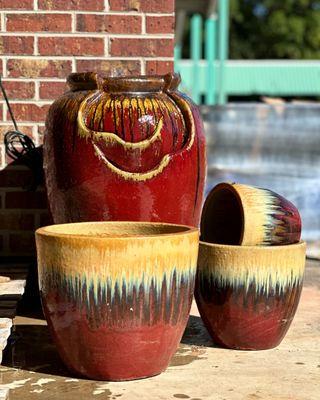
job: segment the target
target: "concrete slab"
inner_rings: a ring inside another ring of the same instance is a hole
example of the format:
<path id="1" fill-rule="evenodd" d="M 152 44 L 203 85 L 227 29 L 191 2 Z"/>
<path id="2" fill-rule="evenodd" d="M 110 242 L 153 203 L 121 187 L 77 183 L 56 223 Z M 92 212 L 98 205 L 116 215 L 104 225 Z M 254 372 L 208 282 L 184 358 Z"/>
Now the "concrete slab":
<path id="1" fill-rule="evenodd" d="M 0 295 L 14 294 L 18 294 L 21 295 L 24 293 L 24 289 L 26 284 L 26 280 L 24 279 L 18 279 L 14 280 L 10 280 L 6 282 L 2 282 L 0 285 Z"/>
<path id="2" fill-rule="evenodd" d="M 278 348 L 265 351 L 234 351 L 215 347 L 202 323 L 195 304 L 193 305 L 187 329 L 178 350 L 174 356 L 170 365 L 164 373 L 156 377 L 142 380 L 122 383 L 101 382 L 76 378 L 69 373 L 60 360 L 55 347 L 50 337 L 44 320 L 18 317 L 14 320 L 16 341 L 10 352 L 8 350 L 3 364 L 0 368 L 0 390 L 10 390 L 8 400 L 26 400 L 37 399 L 54 400 L 63 398 L 67 400 L 116 399 L 126 400 L 177 399 L 202 400 L 206 399 L 223 400 L 320 400 L 320 263 L 309 262 L 306 272 L 305 283 L 300 304 L 295 319 L 285 339 Z"/>
<path id="3" fill-rule="evenodd" d="M 9 397 L 9 390 L 7 389 L 0 389 L 0 400 L 7 400 L 9 399 L 8 395 Z"/>

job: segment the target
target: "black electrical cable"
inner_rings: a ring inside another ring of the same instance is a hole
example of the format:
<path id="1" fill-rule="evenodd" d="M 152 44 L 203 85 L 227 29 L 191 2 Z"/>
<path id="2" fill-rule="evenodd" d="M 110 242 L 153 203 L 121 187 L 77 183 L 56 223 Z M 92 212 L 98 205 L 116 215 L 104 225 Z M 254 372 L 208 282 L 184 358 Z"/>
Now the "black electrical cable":
<path id="1" fill-rule="evenodd" d="M 2 78 L 0 75 L 0 87 L 8 109 L 12 121 L 14 126 L 14 130 L 7 131 L 4 136 L 4 141 L 6 154 L 14 160 L 19 161 L 23 163 L 29 167 L 33 172 L 34 178 L 34 182 L 29 188 L 35 190 L 38 185 L 43 181 L 42 159 L 42 155 L 41 150 L 37 149 L 32 139 L 27 135 L 23 133 L 19 130 L 8 98 L 4 87 L 2 82 Z"/>

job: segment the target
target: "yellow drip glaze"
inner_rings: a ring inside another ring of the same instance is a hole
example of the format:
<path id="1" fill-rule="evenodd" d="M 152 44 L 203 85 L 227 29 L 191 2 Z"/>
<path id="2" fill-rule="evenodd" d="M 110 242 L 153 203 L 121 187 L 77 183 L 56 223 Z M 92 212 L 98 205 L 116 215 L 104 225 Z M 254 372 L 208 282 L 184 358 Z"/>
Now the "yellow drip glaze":
<path id="1" fill-rule="evenodd" d="M 125 171 L 117 167 L 110 162 L 103 154 L 96 145 L 93 145 L 95 150 L 96 155 L 103 161 L 108 168 L 118 175 L 127 180 L 140 181 L 144 181 L 152 178 L 160 174 L 169 163 L 170 161 L 170 155 L 165 155 L 160 162 L 156 168 L 146 172 L 141 173 L 139 172 L 131 172 Z"/>
<path id="2" fill-rule="evenodd" d="M 124 140 L 112 132 L 105 132 L 95 131 L 87 128 L 84 121 L 83 114 L 84 108 L 86 107 L 88 99 L 81 103 L 79 110 L 77 119 L 78 125 L 78 132 L 79 136 L 86 139 L 90 139 L 94 141 L 102 139 L 107 143 L 111 144 L 119 144 L 128 149 L 140 149 L 142 150 L 146 148 L 151 144 L 157 140 L 161 140 L 161 132 L 163 125 L 163 118 L 160 119 L 155 129 L 150 138 L 143 140 L 139 142 L 128 142 Z M 118 113 L 116 113 L 116 118 L 118 118 Z"/>
<path id="3" fill-rule="evenodd" d="M 241 198 L 244 214 L 244 235 L 242 245 L 251 245 L 258 243 L 262 245 L 270 243 L 270 235 L 276 225 L 277 234 L 285 234 L 285 229 L 282 221 L 272 217 L 276 214 L 280 215 L 283 213 L 277 204 L 277 199 L 270 191 L 239 184 L 233 184 L 234 189 L 236 190 Z M 273 242 L 277 243 L 277 236 L 274 232 L 272 238 Z M 281 243 L 281 235 L 278 239 Z"/>
<path id="4" fill-rule="evenodd" d="M 306 245 L 302 242 L 294 245 L 260 247 L 252 246 L 232 246 L 213 244 L 207 244 L 201 242 L 199 251 L 198 268 L 199 273 L 202 279 L 208 279 L 218 281 L 223 286 L 239 287 L 243 286 L 248 290 L 250 284 L 254 283 L 257 290 L 269 291 L 270 288 L 282 290 L 298 282 L 302 281 L 304 272 L 305 262 L 305 253 Z"/>
<path id="5" fill-rule="evenodd" d="M 106 240 L 94 240 L 86 238 L 79 238 L 53 236 L 37 237 L 39 276 L 40 283 L 46 280 L 46 276 L 59 276 L 66 280 L 75 289 L 77 281 L 86 282 L 88 294 L 91 286 L 96 296 L 98 288 L 108 284 L 113 289 L 117 283 L 121 293 L 123 281 L 129 290 L 134 285 L 138 288 L 142 284 L 147 291 L 150 287 L 152 282 L 159 292 L 165 276 L 169 284 L 174 274 L 179 282 L 183 276 L 187 279 L 195 273 L 197 260 L 198 246 L 198 231 L 185 235 L 172 235 L 171 239 L 158 237 L 142 238 L 117 238 Z"/>
<path id="6" fill-rule="evenodd" d="M 99 148 L 94 142 L 101 139 L 110 144 L 119 144 L 128 149 L 138 149 L 143 150 L 150 146 L 154 142 L 161 139 L 161 131 L 163 127 L 163 117 L 161 117 L 155 129 L 150 138 L 137 142 L 127 142 L 120 138 L 115 134 L 111 132 L 104 132 L 94 131 L 87 128 L 84 121 L 83 114 L 84 110 L 91 98 L 95 97 L 97 93 L 95 93 L 88 96 L 80 105 L 77 119 L 79 136 L 84 138 L 93 140 L 93 147 L 98 158 L 111 170 L 118 175 L 127 180 L 140 181 L 145 181 L 154 177 L 161 173 L 168 165 L 173 155 L 168 154 L 164 156 L 156 168 L 146 172 L 133 172 L 125 171 L 117 167 L 108 160 Z M 182 106 L 184 112 L 186 112 L 190 125 L 190 139 L 185 150 L 190 150 L 194 144 L 195 136 L 195 125 L 193 116 L 189 104 L 184 99 L 179 97 L 177 100 L 178 104 Z M 145 112 L 144 102 L 139 97 L 136 100 L 138 106 Z M 150 99 L 146 104 L 151 105 L 151 101 L 154 105 L 157 103 Z M 114 103 L 112 107 L 116 107 Z"/>

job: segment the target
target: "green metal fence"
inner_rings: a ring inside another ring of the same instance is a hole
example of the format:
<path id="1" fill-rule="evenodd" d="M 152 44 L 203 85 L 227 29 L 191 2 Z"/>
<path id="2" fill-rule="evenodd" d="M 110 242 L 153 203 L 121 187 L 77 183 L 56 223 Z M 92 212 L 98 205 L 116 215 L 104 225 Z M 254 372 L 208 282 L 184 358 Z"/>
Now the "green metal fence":
<path id="1" fill-rule="evenodd" d="M 320 61 L 280 60 L 228 60 L 228 32 L 229 0 L 219 0 L 218 5 L 218 14 L 205 19 L 199 14 L 191 16 L 190 59 L 181 59 L 181 44 L 177 45 L 175 51 L 175 70 L 181 73 L 183 88 L 193 99 L 197 104 L 204 103 L 210 105 L 225 103 L 229 95 L 238 96 L 258 95 L 275 96 L 320 96 Z M 202 35 L 204 35 L 204 46 L 202 46 Z"/>

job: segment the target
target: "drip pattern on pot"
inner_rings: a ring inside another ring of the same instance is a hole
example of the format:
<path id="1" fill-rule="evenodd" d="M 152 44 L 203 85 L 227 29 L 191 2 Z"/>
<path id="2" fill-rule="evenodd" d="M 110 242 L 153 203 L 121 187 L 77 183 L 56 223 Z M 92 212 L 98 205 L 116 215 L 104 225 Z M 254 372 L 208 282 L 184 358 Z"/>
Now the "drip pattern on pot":
<path id="1" fill-rule="evenodd" d="M 52 271 L 47 282 L 50 287 L 49 291 L 58 290 L 66 296 L 69 302 L 73 303 L 78 309 L 86 312 L 88 320 L 91 321 L 91 325 L 104 325 L 122 327 L 148 325 L 163 323 L 174 325 L 181 321 L 181 317 L 188 314 L 194 286 L 194 273 L 191 269 L 185 273 L 178 273 L 174 270 L 168 278 L 165 273 L 162 278 L 148 277 L 143 276 L 140 282 L 128 282 L 124 279 L 120 282 L 109 279 L 105 282 L 96 282 L 92 277 L 88 282 L 85 276 L 76 276 L 72 277 L 62 276 Z"/>
<path id="2" fill-rule="evenodd" d="M 55 223 L 87 221 L 142 221 L 165 222 L 193 226 L 198 226 L 199 222 L 205 181 L 206 159 L 204 131 L 200 113 L 196 105 L 189 98 L 178 91 L 179 77 L 175 75 L 130 77 L 104 77 L 94 73 L 76 73 L 69 76 L 68 82 L 71 89 L 53 103 L 49 111 L 46 122 L 46 134 L 44 140 L 44 166 L 49 205 Z"/>
<path id="3" fill-rule="evenodd" d="M 96 156 L 111 170 L 126 180 L 143 181 L 152 178 L 162 172 L 169 163 L 172 155 L 184 149 L 190 149 L 194 142 L 195 130 L 193 123 L 189 132 L 186 127 L 183 115 L 176 103 L 168 96 L 160 93 L 143 97 L 134 94 L 128 95 L 117 95 L 98 91 L 86 97 L 80 106 L 77 120 L 79 137 L 83 138 L 92 144 Z M 189 109 L 189 105 L 182 98 L 178 100 L 183 103 L 184 109 Z M 106 126 L 110 131 L 105 131 Z"/>
<path id="4" fill-rule="evenodd" d="M 283 244 L 283 242 L 287 236 L 293 234 L 296 226 L 299 226 L 300 222 L 300 217 L 295 212 L 294 206 L 284 198 L 271 190 L 251 187 L 249 188 L 245 185 L 237 184 L 235 185 L 241 192 L 247 208 L 248 207 L 246 211 L 251 215 L 245 214 L 244 218 L 254 222 L 255 232 L 256 237 L 261 237 L 258 241 L 261 245 L 270 245 L 271 242 L 274 245 Z"/>
<path id="5" fill-rule="evenodd" d="M 43 264 L 40 268 L 40 284 L 41 290 L 46 296 L 64 304 L 72 304 L 80 313 L 86 313 L 88 321 L 92 327 L 104 325 L 121 327 L 149 325 L 155 325 L 159 323 L 174 325 L 181 322 L 188 314 L 193 295 L 197 255 L 195 251 L 187 252 L 177 251 L 178 247 L 174 245 L 167 245 L 163 255 L 159 255 L 155 250 L 156 243 L 146 245 L 141 243 L 129 244 L 120 241 L 112 247 L 98 249 L 91 247 L 87 247 L 86 256 L 80 260 L 74 257 L 77 261 L 71 268 L 69 263 L 76 251 L 76 248 L 65 249 L 62 255 L 60 246 L 53 240 L 51 244 L 43 254 Z M 189 240 L 184 238 L 185 242 L 180 249 L 190 245 Z M 126 256 L 118 257 L 122 253 Z M 115 266 L 114 260 L 118 260 Z"/>
<path id="6" fill-rule="evenodd" d="M 250 262 L 243 257 L 244 263 L 241 263 L 242 258 L 234 258 L 232 267 L 223 265 L 215 265 L 213 256 L 208 255 L 203 252 L 201 266 L 198 270 L 198 279 L 202 294 L 211 293 L 213 287 L 228 288 L 246 293 L 251 291 L 257 295 L 280 295 L 293 288 L 298 287 L 302 284 L 304 272 L 304 265 L 299 257 L 294 254 L 287 253 L 285 257 L 280 253 L 272 253 L 270 250 L 270 258 L 262 262 L 258 259 Z M 256 267 L 255 262 L 259 263 L 259 268 Z M 202 251 L 200 245 L 200 255 Z"/>

